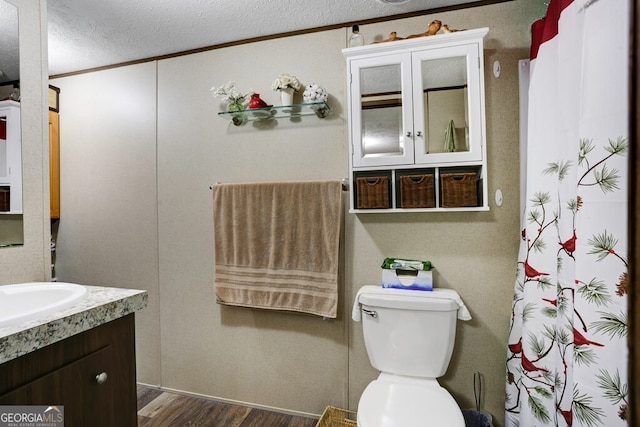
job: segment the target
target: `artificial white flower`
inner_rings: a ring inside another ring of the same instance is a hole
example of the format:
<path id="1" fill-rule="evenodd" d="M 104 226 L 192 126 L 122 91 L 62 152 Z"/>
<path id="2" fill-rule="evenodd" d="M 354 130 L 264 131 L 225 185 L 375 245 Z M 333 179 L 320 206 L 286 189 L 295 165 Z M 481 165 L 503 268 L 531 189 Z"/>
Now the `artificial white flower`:
<path id="1" fill-rule="evenodd" d="M 211 93 L 214 97 L 221 97 L 223 101 L 230 103 L 234 103 L 245 104 L 249 99 L 254 92 L 251 90 L 244 94 L 239 91 L 236 87 L 234 82 L 230 82 L 225 85 L 218 87 L 213 87 L 210 89 Z"/>
<path id="2" fill-rule="evenodd" d="M 303 93 L 303 98 L 305 103 L 318 102 L 326 101 L 328 97 L 328 94 L 326 90 L 315 83 L 310 83 L 305 89 Z"/>
<path id="3" fill-rule="evenodd" d="M 300 91 L 301 85 L 298 79 L 294 76 L 287 74 L 282 74 L 272 83 L 272 90 L 277 91 L 288 89 L 292 89 L 296 92 Z"/>

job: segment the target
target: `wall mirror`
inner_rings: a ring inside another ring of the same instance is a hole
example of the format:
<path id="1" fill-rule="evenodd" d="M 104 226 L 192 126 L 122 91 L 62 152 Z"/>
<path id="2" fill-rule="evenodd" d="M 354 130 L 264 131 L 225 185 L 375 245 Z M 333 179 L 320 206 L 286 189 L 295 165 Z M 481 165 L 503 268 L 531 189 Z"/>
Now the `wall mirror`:
<path id="1" fill-rule="evenodd" d="M 19 56 L 18 10 L 16 6 L 4 0 L 0 0 L 0 248 L 23 244 L 24 239 L 23 230 L 22 199 L 22 159 L 19 94 L 20 83 L 19 69 L 20 65 Z"/>

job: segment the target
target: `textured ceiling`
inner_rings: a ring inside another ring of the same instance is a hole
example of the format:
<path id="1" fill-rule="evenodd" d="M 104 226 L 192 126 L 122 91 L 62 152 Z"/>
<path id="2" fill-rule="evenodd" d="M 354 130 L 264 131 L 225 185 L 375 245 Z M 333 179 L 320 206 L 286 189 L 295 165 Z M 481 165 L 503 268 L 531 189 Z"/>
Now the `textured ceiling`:
<path id="1" fill-rule="evenodd" d="M 19 73 L 18 31 L 18 22 L 17 9 L 12 5 L 0 0 L 0 82 L 4 81 L 17 80 Z"/>
<path id="2" fill-rule="evenodd" d="M 414 0 L 399 5 L 385 4 L 378 0 L 166 0 L 48 0 L 49 33 L 49 74 L 53 75 L 169 54 L 263 36 L 360 21 L 399 14 L 468 3 L 478 0 Z"/>
<path id="3" fill-rule="evenodd" d="M 400 4 L 386 4 L 379 0 L 240 0 L 47 0 L 48 25 L 49 75 L 58 75 L 165 55 L 259 37 L 323 27 L 362 22 L 397 15 L 471 3 L 483 4 L 506 0 L 413 0 Z"/>

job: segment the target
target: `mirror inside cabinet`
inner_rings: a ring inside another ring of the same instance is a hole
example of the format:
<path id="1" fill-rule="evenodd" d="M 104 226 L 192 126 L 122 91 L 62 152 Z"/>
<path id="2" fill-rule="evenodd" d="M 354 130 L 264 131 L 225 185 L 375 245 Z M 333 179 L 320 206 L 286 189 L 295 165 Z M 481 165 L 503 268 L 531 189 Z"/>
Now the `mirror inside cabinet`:
<path id="1" fill-rule="evenodd" d="M 0 247 L 5 247 L 23 244 L 24 238 L 23 232 L 22 183 L 22 160 L 20 96 L 18 17 L 18 11 L 16 6 L 5 1 L 0 0 Z"/>
<path id="2" fill-rule="evenodd" d="M 450 57 L 449 58 L 425 60 L 421 61 L 422 74 L 422 88 L 426 129 L 426 145 L 428 153 L 462 152 L 469 150 L 468 135 L 469 120 L 468 113 L 467 57 Z"/>
<path id="3" fill-rule="evenodd" d="M 419 64 L 408 76 L 400 60 L 393 63 L 360 67 L 359 73 L 360 89 L 362 155 L 366 157 L 397 155 L 403 155 L 406 147 L 404 147 L 405 137 L 411 137 L 411 130 L 424 141 L 424 154 L 465 152 L 469 151 L 469 121 L 468 60 L 467 55 L 441 58 L 427 58 L 414 61 Z M 415 128 L 408 126 L 406 120 L 416 114 L 424 116 L 415 122 Z M 413 79 L 413 95 L 410 86 L 406 87 L 408 79 Z M 416 107 L 422 104 L 422 109 Z"/>
<path id="4" fill-rule="evenodd" d="M 395 64 L 383 65 L 372 67 L 364 67 L 360 69 L 361 92 L 362 142 L 363 156 L 390 155 L 403 155 L 403 126 L 401 64 Z"/>

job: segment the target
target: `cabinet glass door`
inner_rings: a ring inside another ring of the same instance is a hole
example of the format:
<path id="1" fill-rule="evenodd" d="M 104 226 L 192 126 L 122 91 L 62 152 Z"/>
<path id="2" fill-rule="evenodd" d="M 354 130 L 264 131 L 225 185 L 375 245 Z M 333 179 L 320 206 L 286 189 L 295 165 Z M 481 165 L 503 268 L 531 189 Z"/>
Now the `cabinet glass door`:
<path id="1" fill-rule="evenodd" d="M 407 164 L 412 164 L 414 160 L 412 133 L 411 71 L 409 55 L 390 55 L 379 58 L 358 60 L 353 63 L 351 94 L 352 100 L 353 166 L 373 166 Z"/>
<path id="2" fill-rule="evenodd" d="M 470 161 L 478 161 L 482 159 L 482 146 L 483 142 L 482 117 L 484 113 L 482 108 L 478 45 L 467 45 L 435 49 L 414 53 L 413 60 L 414 86 L 414 106 L 416 138 L 415 151 L 416 163 L 428 163 Z"/>

